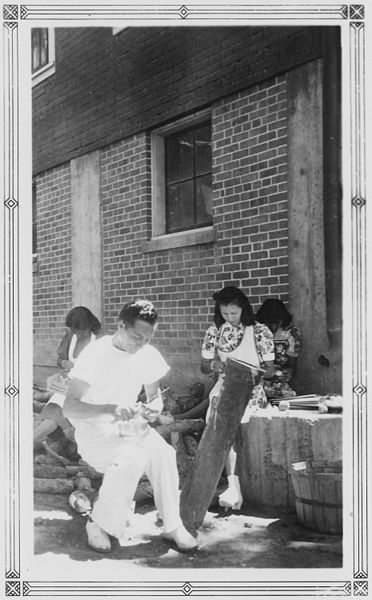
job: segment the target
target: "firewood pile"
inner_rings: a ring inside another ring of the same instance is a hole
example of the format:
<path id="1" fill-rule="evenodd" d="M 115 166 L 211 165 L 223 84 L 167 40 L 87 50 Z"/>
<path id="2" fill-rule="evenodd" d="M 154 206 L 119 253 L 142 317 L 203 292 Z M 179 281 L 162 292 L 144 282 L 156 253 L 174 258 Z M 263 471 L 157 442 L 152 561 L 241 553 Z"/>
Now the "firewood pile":
<path id="1" fill-rule="evenodd" d="M 74 437 L 74 429 L 67 421 L 64 430 L 60 428 L 48 436 L 47 440 L 34 449 L 34 497 L 36 505 L 59 507 L 63 505 L 73 491 L 78 490 L 84 492 L 91 501 L 96 496 L 102 480 L 102 475 L 94 470 L 91 466 L 84 462 L 78 453 Z M 153 424 L 159 433 L 176 449 L 177 462 L 181 485 L 191 464 L 204 428 L 204 419 L 194 419 L 174 420 L 174 416 L 192 408 L 202 400 L 205 387 L 201 384 L 194 384 L 187 391 L 186 395 L 177 395 L 167 388 L 163 389 L 164 410 L 159 423 Z M 42 421 L 41 412 L 52 394 L 39 386 L 34 386 L 33 395 L 33 406 L 34 428 Z M 140 480 L 134 500 L 138 502 L 143 502 L 152 498 L 152 489 L 148 479 L 144 477 Z"/>

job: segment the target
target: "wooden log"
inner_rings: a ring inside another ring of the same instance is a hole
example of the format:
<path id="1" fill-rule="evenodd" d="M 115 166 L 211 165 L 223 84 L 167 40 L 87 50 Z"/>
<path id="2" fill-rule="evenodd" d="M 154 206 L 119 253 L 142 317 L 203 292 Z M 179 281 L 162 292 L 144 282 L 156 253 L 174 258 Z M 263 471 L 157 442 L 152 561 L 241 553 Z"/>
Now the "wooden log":
<path id="1" fill-rule="evenodd" d="M 177 420 L 173 422 L 166 425 L 159 425 L 155 428 L 162 437 L 168 437 L 171 433 L 176 432 L 180 433 L 197 432 L 202 431 L 204 427 L 204 423 L 203 419 L 185 419 L 181 420 Z"/>
<path id="2" fill-rule="evenodd" d="M 42 465 L 46 464 L 51 465 L 60 465 L 60 463 L 58 460 L 51 456 L 43 454 L 36 454 L 34 458 L 34 464 L 38 464 Z"/>
<path id="3" fill-rule="evenodd" d="M 61 510 L 65 512 L 69 509 L 68 497 L 65 493 L 61 494 L 53 493 L 46 493 L 34 492 L 34 506 L 36 510 L 42 510 L 46 508 L 53 508 L 56 510 Z"/>
<path id="4" fill-rule="evenodd" d="M 56 465 L 44 464 L 34 464 L 34 477 L 38 478 L 55 479 L 55 478 L 64 479 L 68 477 L 68 473 L 64 467 Z"/>
<path id="5" fill-rule="evenodd" d="M 65 469 L 68 477 L 73 477 L 80 473 L 91 480 L 93 479 L 102 478 L 102 474 L 99 474 L 94 468 L 89 466 L 71 465 L 66 465 Z"/>
<path id="6" fill-rule="evenodd" d="M 186 528 L 193 534 L 201 525 L 212 500 L 225 464 L 229 452 L 232 446 L 247 404 L 251 397 L 257 377 L 249 367 L 235 360 L 227 359 L 225 371 L 225 378 L 217 405 L 213 407 L 201 439 L 192 465 L 183 485 L 180 498 L 180 505 L 181 517 Z"/>
<path id="7" fill-rule="evenodd" d="M 74 485 L 73 481 L 66 479 L 50 479 L 34 478 L 34 491 L 37 493 L 70 494 L 74 489 Z"/>

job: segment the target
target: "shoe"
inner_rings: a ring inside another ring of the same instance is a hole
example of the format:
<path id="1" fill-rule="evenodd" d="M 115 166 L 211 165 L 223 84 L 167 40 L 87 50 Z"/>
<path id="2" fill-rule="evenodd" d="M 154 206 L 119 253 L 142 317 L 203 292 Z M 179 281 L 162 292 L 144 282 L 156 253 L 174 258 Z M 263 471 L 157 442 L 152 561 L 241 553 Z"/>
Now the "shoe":
<path id="1" fill-rule="evenodd" d="M 93 549 L 99 552 L 105 553 L 111 551 L 111 543 L 108 534 L 93 521 L 89 519 L 86 525 L 86 530 L 88 538 L 88 546 Z"/>
<path id="2" fill-rule="evenodd" d="M 241 493 L 240 484 L 238 476 L 234 475 L 230 475 L 228 478 L 228 488 L 219 497 L 219 505 L 225 508 L 225 510 L 231 509 L 234 510 L 240 510 L 241 506 L 243 502 L 243 498 Z"/>
<path id="3" fill-rule="evenodd" d="M 170 540 L 174 541 L 175 543 L 181 551 L 190 551 L 198 547 L 198 543 L 196 539 L 187 531 L 185 527 L 181 524 L 177 529 L 170 532 L 163 532 L 163 537 Z"/>
<path id="4" fill-rule="evenodd" d="M 68 500 L 70 505 L 74 510 L 80 514 L 85 515 L 89 515 L 92 509 L 92 505 L 87 495 L 80 491 L 76 490 L 71 493 Z"/>

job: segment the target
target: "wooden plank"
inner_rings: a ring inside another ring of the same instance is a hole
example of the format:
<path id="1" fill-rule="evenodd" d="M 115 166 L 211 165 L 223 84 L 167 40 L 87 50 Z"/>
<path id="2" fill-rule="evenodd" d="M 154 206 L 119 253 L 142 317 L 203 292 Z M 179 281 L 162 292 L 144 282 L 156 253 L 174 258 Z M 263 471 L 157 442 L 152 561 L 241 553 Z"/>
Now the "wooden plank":
<path id="1" fill-rule="evenodd" d="M 211 502 L 226 461 L 229 452 L 232 446 L 247 404 L 251 397 L 254 384 L 253 373 L 247 366 L 227 358 L 224 381 L 217 407 L 213 408 L 199 444 L 193 463 L 182 488 L 180 500 L 181 517 L 186 528 L 193 534 L 200 527 Z"/>
<path id="2" fill-rule="evenodd" d="M 71 480 L 65 479 L 46 479 L 34 478 L 34 492 L 37 493 L 69 494 L 74 490 L 74 484 Z"/>
<path id="3" fill-rule="evenodd" d="M 44 478 L 49 479 L 53 479 L 57 478 L 61 479 L 65 479 L 68 477 L 68 473 L 66 469 L 62 466 L 57 465 L 39 464 L 34 464 L 34 477 L 42 479 Z"/>

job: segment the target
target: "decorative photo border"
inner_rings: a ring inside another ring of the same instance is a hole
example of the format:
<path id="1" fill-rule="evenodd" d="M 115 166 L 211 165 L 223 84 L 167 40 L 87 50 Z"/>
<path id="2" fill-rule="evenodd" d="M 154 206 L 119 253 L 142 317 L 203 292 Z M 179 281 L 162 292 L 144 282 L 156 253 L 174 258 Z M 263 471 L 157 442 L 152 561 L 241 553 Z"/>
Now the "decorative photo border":
<path id="1" fill-rule="evenodd" d="M 74 5 L 70 4 L 31 5 L 3 4 L 2 9 L 3 65 L 3 115 L 4 147 L 3 159 L 4 305 L 4 399 L 3 413 L 4 445 L 4 568 L 2 589 L 6 596 L 52 597 L 57 596 L 199 596 L 294 597 L 368 596 L 368 462 L 367 457 L 368 435 L 367 404 L 367 252 L 366 157 L 366 65 L 365 50 L 366 38 L 365 9 L 363 5 L 331 3 L 323 4 L 298 4 L 294 2 L 280 5 L 252 4 L 161 4 Z M 19 34 L 26 21 L 46 21 L 59 26 L 64 21 L 82 26 L 82 21 L 94 24 L 118 21 L 149 23 L 184 24 L 208 23 L 219 24 L 293 24 L 296 20 L 304 24 L 341 25 L 348 28 L 347 64 L 349 69 L 350 149 L 349 173 L 345 175 L 344 196 L 348 198 L 351 220 L 349 233 L 351 240 L 352 389 L 343 391 L 354 398 L 351 411 L 352 499 L 353 522 L 351 575 L 344 581 L 327 580 L 323 581 L 255 581 L 241 581 L 99 581 L 28 581 L 21 558 L 21 537 L 20 376 L 20 245 L 19 241 L 21 200 L 19 196 L 20 170 L 19 82 L 20 72 Z"/>

